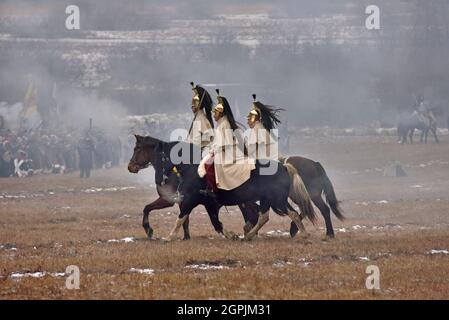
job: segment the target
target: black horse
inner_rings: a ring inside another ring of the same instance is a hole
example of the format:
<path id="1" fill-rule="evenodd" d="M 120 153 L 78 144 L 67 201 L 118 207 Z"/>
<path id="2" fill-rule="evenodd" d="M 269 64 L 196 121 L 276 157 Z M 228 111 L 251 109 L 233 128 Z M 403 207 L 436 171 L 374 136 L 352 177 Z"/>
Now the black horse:
<path id="1" fill-rule="evenodd" d="M 182 224 L 186 232 L 186 225 L 184 224 L 193 208 L 201 204 L 205 205 L 216 231 L 220 232 L 219 224 L 221 227 L 221 232 L 224 232 L 222 226 L 218 219 L 219 208 L 224 205 L 239 205 L 250 204 L 260 200 L 259 215 L 257 223 L 250 231 L 245 234 L 245 238 L 251 239 L 268 220 L 268 214 L 271 207 L 279 215 L 287 215 L 294 221 L 298 228 L 305 232 L 300 216 L 288 202 L 289 194 L 298 195 L 292 199 L 300 198 L 300 194 L 304 192 L 308 195 L 306 191 L 301 189 L 300 179 L 295 170 L 290 164 L 278 165 L 276 173 L 268 176 L 260 174 L 261 165 L 256 162 L 256 169 L 252 171 L 250 179 L 237 188 L 229 191 L 219 190 L 214 199 L 201 194 L 200 190 L 205 189 L 206 185 L 205 179 L 200 178 L 197 171 L 198 165 L 193 162 L 191 157 L 188 161 L 174 165 L 170 158 L 174 145 L 180 150 L 190 150 L 190 155 L 194 155 L 193 146 L 182 142 L 172 142 L 168 143 L 149 137 L 136 136 L 136 146 L 128 167 L 129 172 L 135 173 L 151 164 L 155 167 L 156 175 L 156 183 L 162 185 L 164 180 L 164 176 L 168 177 L 168 173 L 176 172 L 181 180 L 178 186 L 178 194 L 183 196 L 180 202 L 180 212 L 174 228 L 170 234 L 170 240 L 174 237 Z M 302 202 L 302 213 L 313 222 L 315 221 L 315 213 L 310 203 L 306 205 Z M 148 214 L 144 211 L 144 227 L 148 235 Z M 179 144 L 183 144 L 185 148 L 179 148 Z"/>
<path id="2" fill-rule="evenodd" d="M 128 170 L 133 173 L 137 173 L 140 170 L 152 165 L 155 170 L 155 179 L 156 187 L 159 198 L 144 207 L 142 225 L 148 238 L 151 239 L 154 231 L 149 222 L 149 214 L 154 210 L 158 210 L 174 206 L 176 204 L 180 205 L 182 201 L 181 186 L 182 179 L 179 172 L 175 172 L 163 165 L 165 158 L 161 152 L 162 141 L 148 137 L 143 137 L 136 135 L 136 145 L 134 149 L 134 153 L 129 163 Z M 205 208 L 216 232 L 220 234 L 228 236 L 221 223 L 218 218 L 218 214 L 220 207 L 215 200 L 208 197 L 202 197 L 198 204 L 202 204 Z M 257 203 L 246 203 L 239 204 L 245 223 L 244 231 L 247 232 L 256 224 L 258 219 L 257 208 Z M 183 225 L 184 235 L 183 240 L 190 240 L 189 221 L 187 218 Z M 190 144 L 190 155 L 195 154 L 197 147 Z M 191 155 L 188 161 L 194 161 Z"/>
<path id="3" fill-rule="evenodd" d="M 426 117 L 420 115 L 416 112 L 414 112 L 410 115 L 404 116 L 399 120 L 397 128 L 399 143 L 403 144 L 407 142 L 407 136 L 410 140 L 410 143 L 413 144 L 413 136 L 415 130 L 420 130 L 421 134 L 420 143 L 427 143 L 428 135 L 429 131 L 431 131 L 435 139 L 436 144 L 440 142 L 437 135 L 437 129 L 436 124 Z"/>

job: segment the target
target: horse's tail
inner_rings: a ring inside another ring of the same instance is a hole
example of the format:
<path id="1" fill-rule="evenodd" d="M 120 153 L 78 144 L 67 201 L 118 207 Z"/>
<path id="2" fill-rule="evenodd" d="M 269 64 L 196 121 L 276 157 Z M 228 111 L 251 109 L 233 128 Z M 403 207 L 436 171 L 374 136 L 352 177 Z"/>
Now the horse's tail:
<path id="1" fill-rule="evenodd" d="M 316 215 L 312 204 L 310 196 L 302 180 L 294 166 L 285 162 L 284 167 L 286 168 L 291 180 L 289 195 L 293 202 L 297 204 L 301 211 L 314 225 L 316 220 Z"/>
<path id="2" fill-rule="evenodd" d="M 322 166 L 319 162 L 315 162 L 315 165 L 322 179 L 323 184 L 323 188 L 326 199 L 326 201 L 330 207 L 331 207 L 332 211 L 339 220 L 343 221 L 345 218 L 339 204 L 340 203 L 337 199 L 333 186 L 329 178 L 328 177 L 326 172 Z"/>

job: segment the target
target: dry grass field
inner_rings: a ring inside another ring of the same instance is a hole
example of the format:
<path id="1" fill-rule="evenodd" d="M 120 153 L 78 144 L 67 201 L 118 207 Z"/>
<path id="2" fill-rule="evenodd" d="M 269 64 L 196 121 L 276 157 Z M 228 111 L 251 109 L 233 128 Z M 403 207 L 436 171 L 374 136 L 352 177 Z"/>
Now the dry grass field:
<path id="1" fill-rule="evenodd" d="M 125 167 L 94 171 L 91 180 L 80 180 L 76 174 L 39 176 L 23 179 L 14 178 L 0 179 L 0 299 L 291 299 L 449 299 L 449 152 L 449 141 L 446 135 L 440 144 L 398 146 L 393 137 L 300 137 L 292 144 L 293 153 L 309 157 L 322 163 L 333 183 L 347 218 L 343 223 L 333 219 L 337 237 L 331 241 L 323 241 L 324 225 L 322 217 L 316 227 L 306 221 L 306 227 L 311 234 L 309 242 L 287 236 L 290 220 L 271 213 L 270 220 L 254 241 L 246 242 L 223 239 L 215 233 L 203 208 L 197 207 L 191 216 L 191 240 L 167 242 L 160 239 L 167 236 L 175 221 L 178 211 L 176 207 L 151 213 L 150 221 L 155 231 L 155 240 L 147 240 L 141 225 L 141 213 L 144 205 L 156 198 L 150 169 L 133 176 Z M 222 209 L 220 218 L 226 228 L 242 234 L 242 218 L 237 208 L 228 208 L 229 212 Z M 65 289 L 66 276 L 62 274 L 68 265 L 77 265 L 81 271 L 79 291 Z M 365 288 L 367 265 L 377 265 L 380 270 L 380 290 L 370 291 Z M 408 176 L 402 178 L 383 176 L 383 168 L 395 160 L 400 161 Z"/>

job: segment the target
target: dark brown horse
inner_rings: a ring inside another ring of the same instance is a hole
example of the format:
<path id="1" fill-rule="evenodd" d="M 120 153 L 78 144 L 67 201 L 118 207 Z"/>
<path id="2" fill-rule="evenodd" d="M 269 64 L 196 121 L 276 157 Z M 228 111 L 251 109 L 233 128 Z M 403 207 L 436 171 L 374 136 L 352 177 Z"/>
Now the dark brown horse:
<path id="1" fill-rule="evenodd" d="M 312 201 L 320 211 L 325 221 L 326 229 L 326 235 L 331 238 L 335 237 L 330 213 L 332 211 L 339 220 L 344 220 L 345 218 L 339 205 L 333 186 L 324 169 L 320 163 L 303 157 L 295 156 L 284 159 L 287 163 L 291 164 L 297 171 L 302 179 Z M 295 224 L 291 224 L 290 233 L 292 237 L 296 234 L 298 230 Z M 323 199 L 323 195 L 325 196 L 325 200 Z"/>

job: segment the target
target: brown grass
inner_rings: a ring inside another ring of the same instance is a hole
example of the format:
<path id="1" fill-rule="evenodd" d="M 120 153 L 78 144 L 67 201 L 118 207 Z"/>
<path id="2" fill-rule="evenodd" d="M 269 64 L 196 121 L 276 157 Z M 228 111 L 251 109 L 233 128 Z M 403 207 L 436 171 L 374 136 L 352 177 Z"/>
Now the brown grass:
<path id="1" fill-rule="evenodd" d="M 346 228 L 346 232 L 338 232 L 335 241 L 321 242 L 324 233 L 322 217 L 318 226 L 305 225 L 312 235 L 309 243 L 283 235 L 266 233 L 275 230 L 288 231 L 289 221 L 273 214 L 258 238 L 250 242 L 230 241 L 219 237 L 213 230 L 203 208 L 197 208 L 191 215 L 191 240 L 167 243 L 161 240 L 147 241 L 141 226 L 141 212 L 144 205 L 154 199 L 154 190 L 136 176 L 127 173 L 125 168 L 95 171 L 92 180 L 79 180 L 76 175 L 35 177 L 28 179 L 0 179 L 0 190 L 0 256 L 0 299 L 102 299 L 208 299 L 212 298 L 247 299 L 447 299 L 449 290 L 449 255 L 427 253 L 432 249 L 449 249 L 449 165 L 444 163 L 449 153 L 447 138 L 439 145 L 396 146 L 393 141 L 382 138 L 304 138 L 298 145 L 298 152 L 320 161 L 331 177 L 348 219 L 342 223 L 334 220 L 336 229 Z M 12 279 L 10 275 L 15 272 L 64 272 L 67 265 L 78 265 L 81 271 L 81 290 L 65 289 L 65 277 L 53 277 Z M 157 238 L 166 237 L 176 218 L 177 208 L 172 208 L 152 213 L 150 219 Z M 391 160 L 400 160 L 409 174 L 406 178 L 383 177 L 375 168 L 382 168 Z M 367 265 L 378 265 L 381 273 L 381 290 L 374 292 L 365 289 L 366 269 Z M 239 211 L 229 207 L 229 214 L 222 210 L 221 219 L 227 229 L 240 233 L 243 225 Z M 92 187 L 106 188 L 135 185 L 136 189 L 87 193 L 82 191 Z M 194 263 L 225 267 L 219 270 L 199 270 L 185 267 Z M 130 273 L 130 268 L 154 268 L 154 276 Z M 136 241 L 129 243 L 107 243 L 111 239 L 119 239 L 134 236 Z M 22 195 L 26 198 L 5 198 L 6 195 Z M 418 183 L 423 188 L 410 188 Z M 376 203 L 385 199 L 389 203 Z"/>

